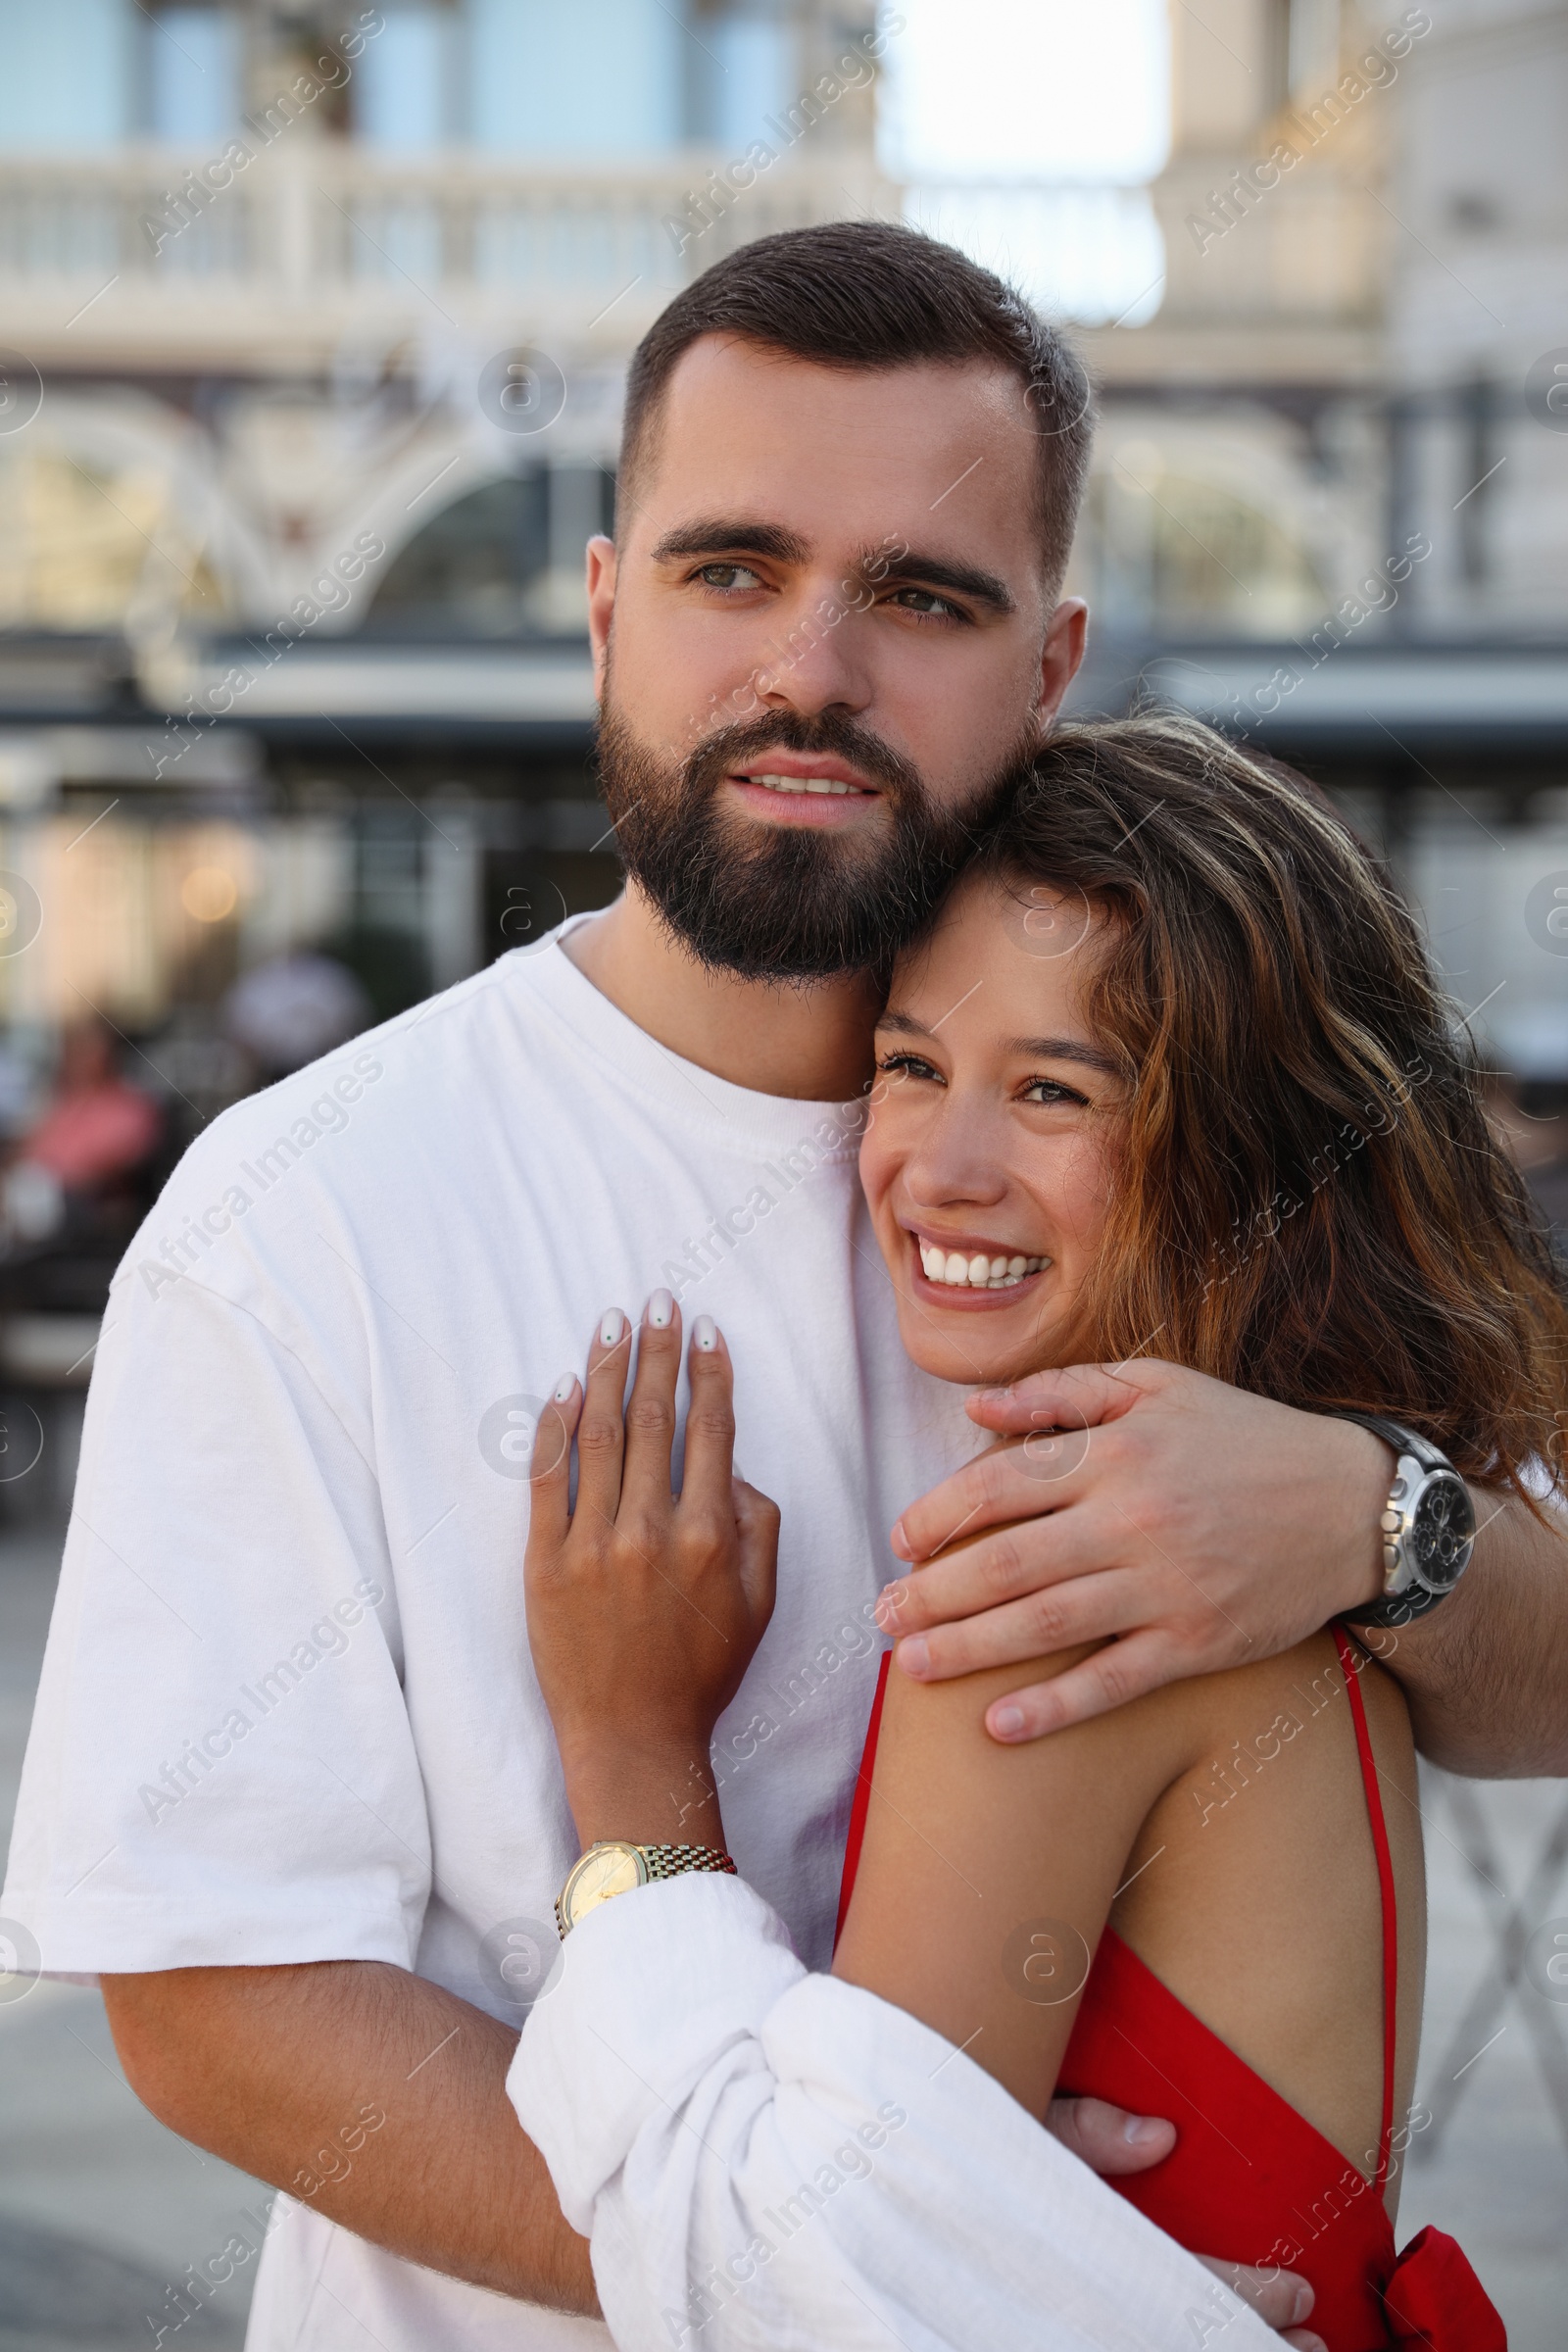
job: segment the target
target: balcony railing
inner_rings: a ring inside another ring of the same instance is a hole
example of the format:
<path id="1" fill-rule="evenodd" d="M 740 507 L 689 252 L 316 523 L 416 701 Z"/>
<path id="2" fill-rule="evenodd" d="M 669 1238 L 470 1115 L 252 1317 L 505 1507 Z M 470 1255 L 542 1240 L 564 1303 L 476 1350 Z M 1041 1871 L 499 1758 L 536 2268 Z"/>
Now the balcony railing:
<path id="1" fill-rule="evenodd" d="M 619 343 L 629 323 L 732 245 L 780 228 L 864 213 L 897 213 L 898 193 L 854 156 L 784 158 L 723 203 L 702 195 L 726 159 L 685 151 L 657 166 L 605 163 L 544 168 L 456 152 L 420 159 L 384 158 L 314 138 L 259 155 L 217 189 L 213 159 L 150 150 L 0 159 L 0 298 L 18 322 L 60 330 L 80 302 L 93 304 L 92 334 L 152 339 L 204 320 L 211 329 L 226 310 L 288 309 L 297 320 L 408 308 L 420 294 L 468 313 L 541 302 L 556 319 L 589 328 L 609 306 L 637 291 L 610 331 Z"/>

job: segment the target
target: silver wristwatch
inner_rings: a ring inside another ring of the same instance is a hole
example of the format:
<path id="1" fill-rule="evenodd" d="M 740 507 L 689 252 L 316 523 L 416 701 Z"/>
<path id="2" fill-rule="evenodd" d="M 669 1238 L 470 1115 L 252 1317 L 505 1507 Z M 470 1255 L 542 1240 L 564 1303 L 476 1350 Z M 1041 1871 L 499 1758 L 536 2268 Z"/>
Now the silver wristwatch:
<path id="1" fill-rule="evenodd" d="M 1376 1601 L 1344 1614 L 1351 1626 L 1399 1627 L 1426 1613 L 1450 1592 L 1471 1560 L 1476 1529 L 1474 1509 L 1466 1484 L 1440 1449 L 1403 1425 L 1370 1413 L 1344 1411 L 1335 1415 L 1366 1428 L 1394 1449 L 1397 1465 L 1381 1523 L 1385 1576 L 1383 1594 Z"/>

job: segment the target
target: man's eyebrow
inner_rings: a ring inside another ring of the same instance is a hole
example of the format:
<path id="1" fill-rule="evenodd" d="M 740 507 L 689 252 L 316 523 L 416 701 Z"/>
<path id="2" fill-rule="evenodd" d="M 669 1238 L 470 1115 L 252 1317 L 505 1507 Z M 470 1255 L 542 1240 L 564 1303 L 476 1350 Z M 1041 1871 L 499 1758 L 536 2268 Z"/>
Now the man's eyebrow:
<path id="1" fill-rule="evenodd" d="M 783 526 L 754 518 L 717 516 L 697 518 L 666 533 L 653 549 L 654 562 L 724 552 L 742 552 L 768 557 L 784 563 L 804 563 L 810 553 L 806 541 Z"/>
<path id="2" fill-rule="evenodd" d="M 1125 1068 L 1114 1056 L 1085 1040 L 1041 1037 L 1006 1040 L 1006 1050 L 1021 1058 L 1062 1060 L 1090 1068 L 1112 1079 L 1125 1077 Z M 876 1031 L 925 1040 L 933 1034 L 907 1013 L 890 1009 L 878 1017 Z"/>
<path id="3" fill-rule="evenodd" d="M 978 567 L 960 564 L 945 558 L 906 549 L 895 558 L 881 550 L 865 550 L 857 567 L 865 578 L 880 583 L 888 581 L 949 589 L 1004 615 L 1016 610 L 1015 599 L 1003 579 Z"/>

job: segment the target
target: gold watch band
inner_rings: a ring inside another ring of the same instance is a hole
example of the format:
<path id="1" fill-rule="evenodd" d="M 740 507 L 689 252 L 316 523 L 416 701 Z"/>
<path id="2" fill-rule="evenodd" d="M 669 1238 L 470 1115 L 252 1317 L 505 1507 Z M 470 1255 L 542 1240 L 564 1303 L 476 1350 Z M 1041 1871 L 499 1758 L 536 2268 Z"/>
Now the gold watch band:
<path id="1" fill-rule="evenodd" d="M 563 1940 L 579 1919 L 615 1894 L 642 1884 L 694 1872 L 737 1875 L 734 1859 L 720 1849 L 689 1843 L 638 1844 L 609 1839 L 590 1846 L 570 1871 L 555 1905 L 558 1929 Z"/>

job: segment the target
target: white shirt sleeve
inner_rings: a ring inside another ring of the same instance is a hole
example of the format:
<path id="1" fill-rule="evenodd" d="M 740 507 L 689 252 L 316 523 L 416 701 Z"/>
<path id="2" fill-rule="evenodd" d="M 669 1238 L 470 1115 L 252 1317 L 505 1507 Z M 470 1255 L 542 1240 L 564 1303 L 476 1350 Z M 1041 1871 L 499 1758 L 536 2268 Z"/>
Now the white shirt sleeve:
<path id="1" fill-rule="evenodd" d="M 1222 2342 L 1226 2352 L 1261 2352 L 1279 2340 L 1211 2275 L 1082 2165 L 969 2058 L 911 2017 L 862 1989 L 803 1969 L 775 1913 L 740 1880 L 693 1873 L 609 1900 L 574 1929 L 525 2027 L 508 2082 L 514 2107 L 545 2156 L 568 2222 L 588 2237 L 604 2314 L 620 2352 L 1186 2352 Z"/>
<path id="2" fill-rule="evenodd" d="M 328 1397 L 306 1313 L 265 1322 L 254 1306 L 264 1289 L 236 1248 L 224 1263 L 235 1298 L 191 1274 L 151 1284 L 130 1264 L 115 1288 L 90 1392 L 75 1498 L 22 1785 L 4 1906 L 36 1936 L 46 1972 L 72 1974 L 365 1957 L 412 1966 L 430 1886 L 430 1839 L 420 1773 L 400 1680 L 397 1598 L 368 1431 L 354 1427 L 352 1400 Z M 328 1306 L 322 1282 L 308 1306 L 319 1318 Z"/>

